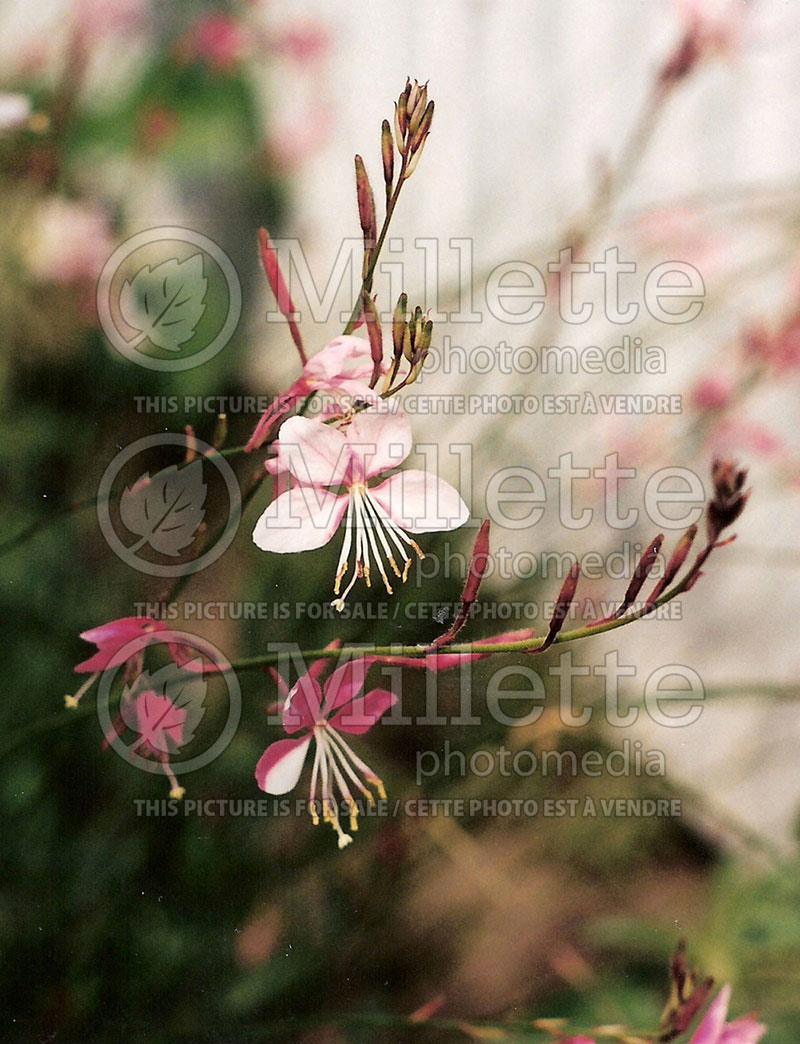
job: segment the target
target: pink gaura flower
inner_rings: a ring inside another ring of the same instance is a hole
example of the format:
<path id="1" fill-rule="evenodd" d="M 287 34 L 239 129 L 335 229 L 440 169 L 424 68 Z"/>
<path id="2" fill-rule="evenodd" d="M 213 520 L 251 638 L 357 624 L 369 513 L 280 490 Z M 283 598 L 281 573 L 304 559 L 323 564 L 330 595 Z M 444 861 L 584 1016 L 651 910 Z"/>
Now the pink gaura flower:
<path id="1" fill-rule="evenodd" d="M 412 437 L 408 419 L 402 414 L 382 414 L 371 411 L 357 414 L 339 429 L 321 421 L 295 416 L 283 424 L 278 444 L 277 468 L 288 472 L 296 484 L 275 499 L 256 523 L 252 539 L 262 550 L 283 553 L 316 549 L 328 543 L 345 517 L 345 532 L 334 581 L 334 607 L 340 610 L 357 579 L 363 578 L 370 587 L 373 567 L 379 573 L 388 593 L 392 593 L 388 572 L 405 582 L 414 554 L 423 559 L 423 552 L 409 534 L 452 530 L 464 524 L 470 513 L 456 490 L 434 474 L 415 469 L 400 472 L 373 487 L 369 481 L 403 462 L 412 450 Z M 352 577 L 340 596 L 341 583 L 350 568 Z"/>
<path id="2" fill-rule="evenodd" d="M 720 991 L 710 1005 L 690 1040 L 690 1044 L 757 1044 L 766 1033 L 766 1027 L 756 1021 L 752 1015 L 747 1015 L 730 1022 L 726 1022 L 731 990 L 730 986 L 726 985 Z"/>
<path id="3" fill-rule="evenodd" d="M 112 722 L 110 730 L 104 739 L 103 747 L 108 747 L 129 728 L 139 736 L 127 751 L 159 762 L 170 784 L 170 799 L 181 799 L 184 795 L 184 789 L 179 783 L 169 763 L 169 755 L 180 748 L 183 744 L 187 715 L 186 709 L 176 706 L 172 699 L 147 688 L 131 694 L 124 692 L 119 711 Z"/>
<path id="4" fill-rule="evenodd" d="M 376 801 L 367 785 L 373 786 L 381 800 L 387 798 L 383 783 L 370 767 L 358 757 L 340 733 L 361 735 L 367 732 L 398 698 L 387 690 L 373 689 L 358 700 L 369 664 L 363 658 L 349 661 L 332 672 L 321 688 L 318 680 L 328 660 L 315 661 L 290 690 L 277 672 L 272 672 L 283 698 L 282 719 L 284 729 L 290 736 L 303 729 L 304 736 L 276 741 L 268 746 L 256 766 L 255 777 L 259 787 L 267 793 L 278 795 L 291 791 L 299 780 L 312 740 L 315 748 L 310 787 L 310 811 L 314 825 L 318 825 L 320 806 L 323 821 L 330 824 L 338 836 L 339 847 L 344 848 L 353 838 L 341 828 L 338 805 L 341 799 L 348 810 L 350 832 L 356 831 L 358 810 L 351 785 L 373 806 Z M 321 806 L 317 803 L 320 788 Z"/>
<path id="5" fill-rule="evenodd" d="M 365 339 L 349 336 L 341 336 L 332 341 L 305 364 L 300 376 L 272 405 L 260 418 L 245 448 L 248 452 L 261 446 L 266 439 L 272 426 L 299 402 L 315 391 L 343 393 L 357 398 L 363 391 L 368 398 L 370 393 L 365 383 L 372 373 L 369 343 Z"/>
<path id="6" fill-rule="evenodd" d="M 143 652 L 146 646 L 154 644 L 164 644 L 174 662 L 185 670 L 194 673 L 219 672 L 220 665 L 204 659 L 199 651 L 169 639 L 172 632 L 164 622 L 148 617 L 133 616 L 116 619 L 81 633 L 80 638 L 97 646 L 97 652 L 74 667 L 74 671 L 91 675 L 76 693 L 65 697 L 66 708 L 76 708 L 81 698 L 103 671 L 125 665 L 124 680 L 130 682 L 141 674 L 143 665 Z"/>
<path id="7" fill-rule="evenodd" d="M 89 673 L 89 677 L 76 694 L 65 696 L 65 705 L 69 708 L 76 708 L 81 698 L 103 671 L 125 664 L 126 681 L 141 673 L 142 651 L 146 645 L 161 641 L 160 632 L 167 630 L 166 623 L 147 617 L 126 617 L 111 621 L 81 633 L 80 638 L 97 646 L 97 652 L 74 667 L 75 673 Z M 135 651 L 126 648 L 136 641 Z M 176 648 L 170 645 L 171 652 Z"/>

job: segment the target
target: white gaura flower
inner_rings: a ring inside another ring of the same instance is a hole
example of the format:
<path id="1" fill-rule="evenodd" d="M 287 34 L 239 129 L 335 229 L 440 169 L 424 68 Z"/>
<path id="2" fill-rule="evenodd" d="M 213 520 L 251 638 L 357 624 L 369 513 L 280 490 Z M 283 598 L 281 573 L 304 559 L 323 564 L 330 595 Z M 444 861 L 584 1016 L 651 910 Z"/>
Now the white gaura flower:
<path id="1" fill-rule="evenodd" d="M 261 550 L 286 553 L 316 549 L 330 542 L 344 518 L 344 537 L 334 580 L 335 607 L 340 610 L 357 579 L 363 578 L 369 587 L 376 571 L 390 595 L 393 577 L 405 582 L 414 555 L 425 557 L 411 534 L 452 530 L 466 523 L 470 512 L 455 488 L 432 473 L 419 470 L 401 471 L 376 485 L 370 485 L 371 480 L 402 463 L 412 450 L 411 428 L 405 414 L 356 413 L 345 427 L 336 428 L 314 419 L 295 417 L 283 423 L 278 442 L 277 470 L 288 472 L 295 485 L 278 496 L 258 519 L 252 537 Z M 340 590 L 349 571 L 347 586 Z"/>

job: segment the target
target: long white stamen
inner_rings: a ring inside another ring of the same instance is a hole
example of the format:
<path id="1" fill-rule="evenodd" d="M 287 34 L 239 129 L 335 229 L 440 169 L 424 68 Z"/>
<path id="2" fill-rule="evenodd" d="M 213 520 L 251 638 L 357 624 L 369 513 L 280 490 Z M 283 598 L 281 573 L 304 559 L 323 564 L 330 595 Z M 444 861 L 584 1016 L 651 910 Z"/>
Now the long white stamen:
<path id="1" fill-rule="evenodd" d="M 363 572 L 364 579 L 368 587 L 371 587 L 370 568 L 370 559 L 367 535 L 367 529 L 364 516 L 363 499 L 360 489 L 355 500 L 355 506 L 358 519 L 358 530 L 361 540 L 361 549 Z"/>
<path id="2" fill-rule="evenodd" d="M 351 792 L 341 772 L 336 759 L 333 754 L 333 747 L 327 741 L 327 737 L 323 737 L 323 742 L 325 745 L 325 755 L 327 756 L 331 772 L 338 786 L 348 810 L 350 830 L 354 832 L 358 830 L 357 823 L 358 809 Z"/>
<path id="3" fill-rule="evenodd" d="M 371 530 L 376 533 L 381 543 L 385 556 L 398 579 L 401 575 L 388 543 L 385 530 L 378 516 L 368 491 L 366 491 L 364 498 L 365 513 L 370 522 Z M 405 553 L 395 537 L 393 536 L 394 543 L 405 559 Z M 389 594 L 393 593 L 384 576 L 384 580 Z"/>
<path id="4" fill-rule="evenodd" d="M 360 482 L 350 486 L 345 526 L 346 530 L 335 574 L 333 607 L 342 612 L 345 600 L 358 579 L 363 579 L 370 588 L 372 563 L 379 572 L 388 593 L 392 594 L 393 590 L 388 578 L 386 563 L 402 582 L 406 581 L 412 561 L 412 550 L 421 560 L 425 557 L 418 545 L 399 525 L 370 493 L 366 485 Z M 349 568 L 348 559 L 354 549 L 353 572 L 344 592 L 340 594 L 341 583 Z M 393 547 L 399 555 L 402 565 L 402 572 L 395 559 Z"/>
<path id="5" fill-rule="evenodd" d="M 315 735 L 315 754 L 311 777 L 309 796 L 309 809 L 313 823 L 316 827 L 319 823 L 319 818 L 316 807 L 316 796 L 319 768 L 322 755 L 321 747 L 319 742 Z"/>
<path id="6" fill-rule="evenodd" d="M 376 531 L 380 533 L 385 547 L 386 547 L 383 531 L 376 525 L 368 510 L 369 499 L 366 495 L 362 497 L 362 518 L 366 532 L 376 565 L 383 581 L 388 594 L 392 594 L 393 592 L 388 580 L 384 566 L 383 559 L 380 554 L 376 537 Z"/>
<path id="7" fill-rule="evenodd" d="M 345 531 L 335 579 L 334 589 L 334 593 L 338 595 L 342 578 L 343 578 L 348 568 L 348 564 L 347 560 L 349 555 L 352 542 L 353 506 L 353 499 L 352 495 L 348 499 L 348 504 L 345 525 Z"/>
<path id="8" fill-rule="evenodd" d="M 359 769 L 363 774 L 366 780 L 374 785 L 378 791 L 380 797 L 384 800 L 386 799 L 386 793 L 382 782 L 372 769 L 355 754 L 343 738 L 340 733 L 328 726 L 328 738 L 330 742 L 338 745 L 349 758 L 355 768 Z"/>
<path id="9" fill-rule="evenodd" d="M 335 798 L 330 789 L 329 772 L 329 766 L 330 756 L 326 739 L 324 733 L 324 726 L 319 726 L 315 729 L 316 739 L 322 751 L 320 761 L 322 781 L 322 806 L 323 820 L 331 825 L 337 834 L 339 847 L 343 848 L 351 842 L 352 838 L 343 831 L 340 824 Z"/>
<path id="10" fill-rule="evenodd" d="M 331 751 L 335 754 L 345 772 L 356 787 L 367 800 L 370 805 L 374 806 L 375 802 L 372 794 L 357 776 L 347 760 L 345 754 L 334 741 L 338 736 L 335 729 L 330 724 L 327 728 Z"/>

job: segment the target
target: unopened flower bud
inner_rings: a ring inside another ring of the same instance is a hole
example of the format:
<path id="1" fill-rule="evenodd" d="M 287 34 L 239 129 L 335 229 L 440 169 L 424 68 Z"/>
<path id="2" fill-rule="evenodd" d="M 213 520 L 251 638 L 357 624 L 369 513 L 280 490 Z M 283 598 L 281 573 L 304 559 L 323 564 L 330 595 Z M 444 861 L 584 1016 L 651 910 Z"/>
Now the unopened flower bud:
<path id="1" fill-rule="evenodd" d="M 419 122 L 416 126 L 412 125 L 409 141 L 409 149 L 412 155 L 420 149 L 431 127 L 435 106 L 432 99 L 427 105 L 421 117 Z"/>
<path id="2" fill-rule="evenodd" d="M 387 199 L 390 195 L 394 176 L 394 144 L 391 129 L 388 120 L 383 120 L 381 138 L 381 147 L 384 178 L 386 189 Z"/>
<path id="3" fill-rule="evenodd" d="M 734 523 L 743 510 L 751 492 L 743 489 L 747 476 L 747 469 L 739 468 L 734 461 L 715 459 L 712 468 L 712 481 L 715 490 L 708 504 L 706 515 L 707 535 L 709 543 L 714 543 L 722 531 Z"/>
<path id="4" fill-rule="evenodd" d="M 365 244 L 373 244 L 377 237 L 377 224 L 374 198 L 368 176 L 362 159 L 360 155 L 355 155 L 355 169 L 358 207 L 360 224 L 364 235 Z"/>
<path id="5" fill-rule="evenodd" d="M 399 358 L 403 353 L 404 336 L 406 329 L 406 318 L 408 303 L 407 294 L 403 292 L 400 296 L 393 314 L 392 329 L 392 335 L 394 352 L 395 358 Z"/>
<path id="6" fill-rule="evenodd" d="M 383 347 L 381 326 L 378 312 L 373 299 L 366 289 L 363 294 L 364 312 L 370 348 L 371 358 L 374 365 L 369 387 L 374 388 L 380 376 L 383 358 Z"/>

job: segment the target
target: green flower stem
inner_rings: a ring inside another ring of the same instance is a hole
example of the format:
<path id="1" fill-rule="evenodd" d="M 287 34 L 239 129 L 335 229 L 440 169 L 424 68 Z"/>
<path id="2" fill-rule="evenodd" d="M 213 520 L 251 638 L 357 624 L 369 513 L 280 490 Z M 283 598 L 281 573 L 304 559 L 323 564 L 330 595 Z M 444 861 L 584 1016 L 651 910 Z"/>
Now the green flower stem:
<path id="1" fill-rule="evenodd" d="M 363 646 L 363 655 L 386 657 L 404 657 L 423 658 L 427 653 L 450 654 L 479 654 L 483 656 L 507 653 L 534 653 L 543 646 L 546 640 L 546 634 L 532 638 L 487 645 L 476 645 L 472 643 L 455 643 L 433 651 L 429 645 L 379 646 Z M 663 594 L 650 606 L 644 606 L 618 619 L 612 619 L 596 625 L 591 624 L 560 633 L 553 642 L 553 646 L 570 642 L 615 630 L 647 616 L 685 591 L 698 571 L 696 563 L 683 579 Z M 250 670 L 277 663 L 281 654 L 273 653 L 242 659 L 231 664 L 232 670 Z M 300 651 L 306 661 L 318 659 L 336 659 L 342 654 L 340 649 L 320 648 Z M 346 651 L 351 655 L 357 655 L 362 646 L 349 646 Z"/>

